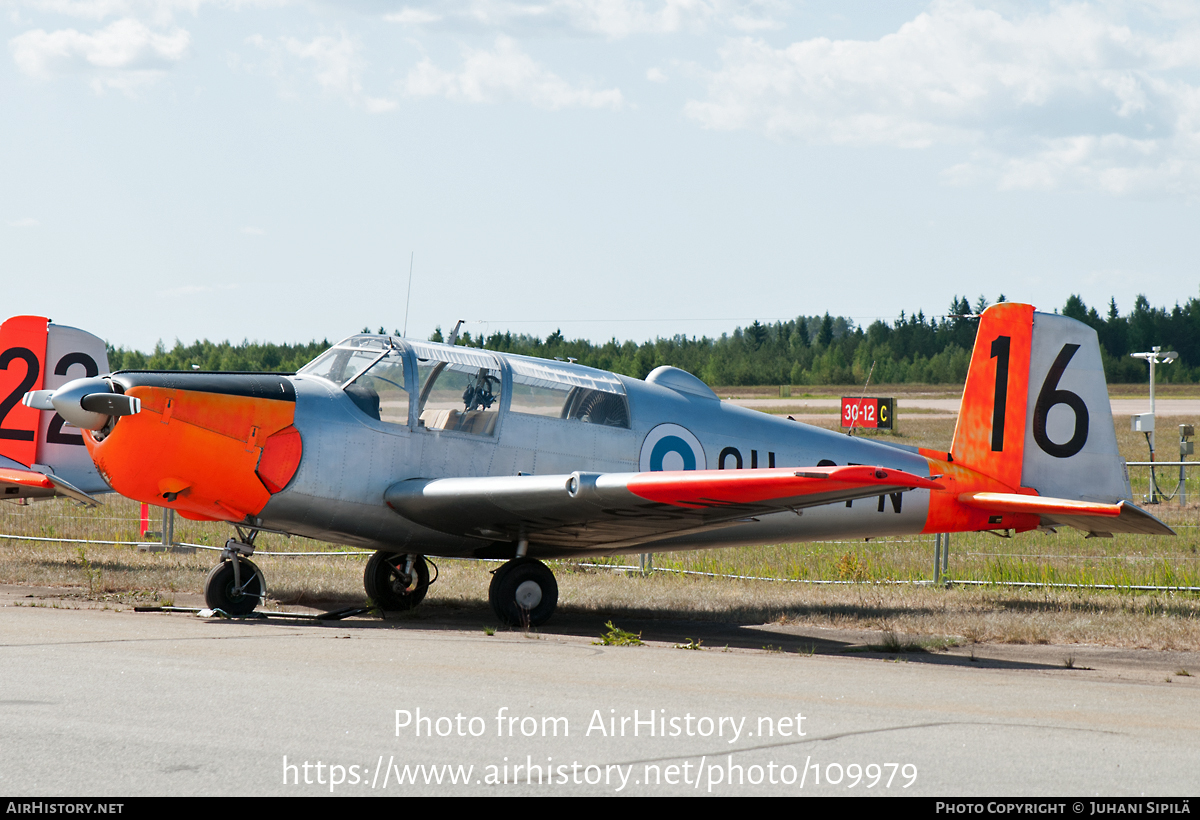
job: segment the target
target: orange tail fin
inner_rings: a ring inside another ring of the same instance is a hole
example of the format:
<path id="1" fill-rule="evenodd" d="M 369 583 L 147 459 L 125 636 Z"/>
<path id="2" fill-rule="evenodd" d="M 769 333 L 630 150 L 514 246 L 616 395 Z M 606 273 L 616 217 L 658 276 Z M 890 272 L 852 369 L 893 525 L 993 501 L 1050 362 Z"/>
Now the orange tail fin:
<path id="1" fill-rule="evenodd" d="M 1002 303 L 987 309 L 981 317 L 951 450 L 954 461 L 992 477 L 1014 489 L 1020 487 L 1024 451 L 1028 386 L 1034 310 L 1032 306 L 1018 303 Z"/>
<path id="2" fill-rule="evenodd" d="M 1043 496 L 1110 503 L 1130 497 L 1128 478 L 1117 445 L 1097 334 L 1085 324 L 1060 315 L 1035 312 L 1030 305 L 1003 302 L 984 311 L 978 331 L 951 452 L 955 462 L 990 477 L 1015 490 L 1028 487 Z"/>

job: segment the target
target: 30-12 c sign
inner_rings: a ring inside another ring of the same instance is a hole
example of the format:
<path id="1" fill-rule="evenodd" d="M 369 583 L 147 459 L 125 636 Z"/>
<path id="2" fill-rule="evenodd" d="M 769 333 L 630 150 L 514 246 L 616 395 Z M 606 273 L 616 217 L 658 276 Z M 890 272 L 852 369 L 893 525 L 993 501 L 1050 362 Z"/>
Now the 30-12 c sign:
<path id="1" fill-rule="evenodd" d="M 841 402 L 841 424 L 843 428 L 859 427 L 885 429 L 893 429 L 895 402 L 894 398 L 864 397 L 842 397 Z"/>

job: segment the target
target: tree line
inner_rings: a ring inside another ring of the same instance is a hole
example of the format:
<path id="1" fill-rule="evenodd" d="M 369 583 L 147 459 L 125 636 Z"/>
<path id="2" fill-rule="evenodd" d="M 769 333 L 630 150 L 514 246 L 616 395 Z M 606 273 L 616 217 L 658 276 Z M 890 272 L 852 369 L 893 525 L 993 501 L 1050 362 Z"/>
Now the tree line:
<path id="1" fill-rule="evenodd" d="M 990 303 L 981 295 L 972 306 L 967 297 L 953 297 L 946 315 L 926 317 L 922 311 L 888 322 L 876 320 L 864 328 L 846 316 L 802 315 L 793 320 L 751 324 L 715 338 L 678 335 L 639 343 L 614 339 L 602 343 L 565 338 L 559 330 L 545 337 L 497 331 L 489 335 L 462 333 L 456 344 L 543 358 L 558 358 L 642 379 L 659 365 L 674 365 L 692 373 L 714 386 L 858 384 L 889 384 L 904 383 L 959 384 L 965 381 L 980 313 Z M 1061 312 L 1096 329 L 1107 379 L 1111 382 L 1144 382 L 1147 364 L 1128 355 L 1158 345 L 1181 354 L 1177 362 L 1156 372 L 1163 383 L 1200 382 L 1200 299 L 1194 298 L 1172 309 L 1154 308 L 1140 295 L 1128 315 L 1121 315 L 1114 298 L 1103 315 L 1071 294 Z M 240 345 L 204 341 L 185 346 L 179 341 L 169 350 L 160 342 L 150 354 L 108 346 L 111 369 L 254 371 L 293 372 L 331 345 L 327 340 L 292 345 L 243 341 Z M 440 326 L 430 338 L 444 342 Z"/>

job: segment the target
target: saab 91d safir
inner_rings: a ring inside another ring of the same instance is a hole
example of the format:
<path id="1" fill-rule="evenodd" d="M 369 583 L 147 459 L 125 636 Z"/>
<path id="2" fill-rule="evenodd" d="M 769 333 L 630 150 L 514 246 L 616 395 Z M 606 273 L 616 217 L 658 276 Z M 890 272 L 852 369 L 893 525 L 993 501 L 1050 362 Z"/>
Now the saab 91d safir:
<path id="1" fill-rule="evenodd" d="M 27 394 L 26 405 L 57 413 L 79 429 L 100 475 L 122 495 L 175 509 L 185 518 L 228 521 L 237 530 L 206 583 L 206 602 L 231 614 L 250 613 L 266 593 L 263 574 L 250 560 L 258 533 L 271 530 L 377 550 L 366 566 L 365 591 L 384 610 L 408 609 L 420 603 L 430 583 L 426 555 L 508 559 L 493 575 L 489 593 L 496 615 L 507 623 L 542 624 L 557 607 L 557 583 L 542 559 L 937 532 L 1027 530 L 1067 525 L 1098 534 L 1118 532 L 1172 533 L 1163 523 L 1129 503 L 1130 487 L 1117 447 L 1095 331 L 1080 322 L 1006 302 L 982 315 L 952 448 L 944 453 L 852 437 L 730 405 L 687 371 L 660 366 L 643 381 L 573 364 L 377 335 L 356 335 L 334 346 L 296 373 L 118 372 Z"/>

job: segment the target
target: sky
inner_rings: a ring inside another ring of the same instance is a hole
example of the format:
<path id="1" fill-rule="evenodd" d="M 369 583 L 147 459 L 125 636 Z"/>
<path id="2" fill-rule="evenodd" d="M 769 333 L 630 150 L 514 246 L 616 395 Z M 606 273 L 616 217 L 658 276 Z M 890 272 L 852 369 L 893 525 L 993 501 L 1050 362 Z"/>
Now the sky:
<path id="1" fill-rule="evenodd" d="M 1034 3 L 703 0 L 0 0 L 0 315 L 35 314 L 92 331 L 116 345 L 147 350 L 159 340 L 333 341 L 368 326 L 423 337 L 465 318 L 465 330 L 642 341 L 660 335 L 717 335 L 748 323 L 829 312 L 866 324 L 906 313 L 944 314 L 953 296 L 1024 301 L 1055 310 L 1073 293 L 1103 310 L 1113 297 L 1124 314 L 1139 293 L 1161 307 L 1199 296 L 1197 201 L 1200 190 L 1200 4 L 1185 2 Z"/>

